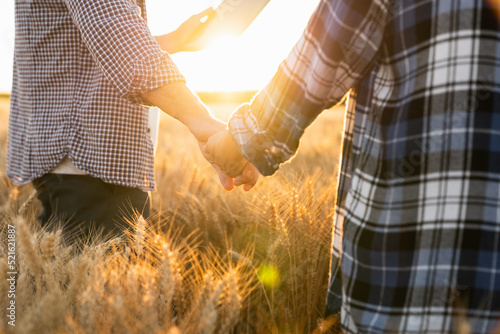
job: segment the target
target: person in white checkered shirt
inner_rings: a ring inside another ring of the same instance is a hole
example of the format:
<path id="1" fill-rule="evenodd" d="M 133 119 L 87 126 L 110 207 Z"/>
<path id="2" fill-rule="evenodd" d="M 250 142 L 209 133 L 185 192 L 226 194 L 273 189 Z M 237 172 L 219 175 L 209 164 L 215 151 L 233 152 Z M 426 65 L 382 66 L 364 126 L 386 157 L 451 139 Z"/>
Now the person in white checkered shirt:
<path id="1" fill-rule="evenodd" d="M 168 54 L 180 51 L 193 51 L 197 48 L 192 42 L 216 13 L 211 9 L 192 17 L 172 33 L 157 37 L 151 35 L 146 22 L 146 9 L 144 0 L 95 1 L 91 0 L 33 0 L 15 2 L 16 33 L 8 144 L 7 174 L 15 182 L 21 184 L 33 182 L 43 209 L 39 217 L 42 226 L 48 226 L 53 219 L 64 220 L 65 234 L 69 239 L 88 236 L 93 229 L 100 228 L 104 234 L 115 235 L 125 228 L 123 213 L 135 211 L 146 217 L 150 214 L 150 192 L 156 188 L 153 169 L 154 149 L 148 124 L 149 106 L 156 106 L 186 125 L 201 145 L 215 132 L 227 126 L 213 117 L 197 97 L 187 88 L 184 78 Z M 234 181 L 219 171 L 220 179 L 224 187 L 230 190 Z M 209 17 L 204 24 L 199 20 L 205 16 Z"/>

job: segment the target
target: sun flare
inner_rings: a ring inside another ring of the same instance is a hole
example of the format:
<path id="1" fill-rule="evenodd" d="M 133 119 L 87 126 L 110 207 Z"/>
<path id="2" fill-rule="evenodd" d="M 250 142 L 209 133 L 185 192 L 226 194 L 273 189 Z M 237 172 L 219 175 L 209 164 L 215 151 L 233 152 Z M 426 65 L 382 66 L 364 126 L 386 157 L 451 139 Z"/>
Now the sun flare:
<path id="1" fill-rule="evenodd" d="M 207 50 L 192 53 L 184 52 L 173 55 L 174 60 L 186 78 L 189 86 L 193 89 L 199 91 L 234 91 L 257 90 L 263 87 L 273 76 L 282 60 L 286 57 L 305 27 L 309 18 L 319 1 L 283 0 L 273 0 L 264 9 L 245 32 L 239 37 L 233 35 L 229 32 L 225 32 L 207 43 Z M 148 21 L 153 34 L 163 34 L 173 30 L 190 16 L 211 6 L 216 7 L 218 3 L 212 0 L 195 0 L 187 2 L 169 2 L 161 0 L 148 0 Z"/>
<path id="2" fill-rule="evenodd" d="M 238 36 L 234 35 L 230 33 L 223 33 L 212 38 L 207 41 L 207 48 L 223 48 L 228 46 L 235 42 L 238 37 Z"/>

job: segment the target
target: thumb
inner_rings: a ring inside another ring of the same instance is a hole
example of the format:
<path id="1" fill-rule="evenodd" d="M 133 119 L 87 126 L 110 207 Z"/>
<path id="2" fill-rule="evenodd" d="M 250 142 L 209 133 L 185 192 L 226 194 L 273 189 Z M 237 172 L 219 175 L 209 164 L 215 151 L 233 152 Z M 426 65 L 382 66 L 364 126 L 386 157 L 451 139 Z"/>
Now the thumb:
<path id="1" fill-rule="evenodd" d="M 216 13 L 215 9 L 211 7 L 210 7 L 199 13 L 194 15 L 194 16 L 199 18 L 200 20 L 205 17 L 207 17 L 207 21 L 214 17 Z"/>

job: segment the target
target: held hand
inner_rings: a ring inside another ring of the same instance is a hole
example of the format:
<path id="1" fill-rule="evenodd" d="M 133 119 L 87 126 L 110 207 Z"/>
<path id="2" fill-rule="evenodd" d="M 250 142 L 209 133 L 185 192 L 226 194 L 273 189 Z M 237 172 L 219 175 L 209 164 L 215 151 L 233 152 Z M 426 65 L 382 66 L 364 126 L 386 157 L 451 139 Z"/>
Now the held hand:
<path id="1" fill-rule="evenodd" d="M 247 191 L 251 190 L 256 184 L 260 175 L 259 171 L 257 169 L 252 163 L 248 162 L 247 163 L 243 169 L 242 174 L 234 178 L 234 185 L 237 186 L 243 185 L 244 190 Z"/>
<path id="2" fill-rule="evenodd" d="M 210 137 L 205 147 L 205 149 L 213 158 L 216 164 L 228 175 L 232 177 L 235 177 L 242 174 L 243 169 L 247 162 L 242 156 L 239 149 L 232 139 L 228 131 L 224 130 L 216 133 Z"/>
<path id="3" fill-rule="evenodd" d="M 212 20 L 216 17 L 216 13 L 213 8 L 209 8 L 198 14 L 192 16 L 179 26 L 173 33 L 175 37 L 177 46 L 177 52 L 186 51 L 198 51 L 203 49 L 207 47 L 199 42 L 199 38 L 203 33 Z M 201 21 L 206 18 L 203 22 Z"/>
<path id="4" fill-rule="evenodd" d="M 183 82 L 174 82 L 142 94 L 148 101 L 157 106 L 166 113 L 183 123 L 195 137 L 198 142 L 203 155 L 207 160 L 216 170 L 222 185 L 225 189 L 230 190 L 234 188 L 234 181 L 232 177 L 228 176 L 215 164 L 212 156 L 203 149 L 211 136 L 226 129 L 226 124 L 212 116 L 208 109 Z M 248 179 L 243 175 L 236 180 L 238 185 L 245 184 L 245 190 L 249 190 L 257 182 L 250 178 Z M 254 177 L 254 173 L 250 173 L 250 177 Z M 245 164 L 240 167 L 241 172 Z"/>
<path id="5" fill-rule="evenodd" d="M 253 165 L 243 158 L 239 149 L 232 139 L 228 131 L 224 130 L 216 133 L 209 139 L 204 149 L 206 153 L 212 158 L 215 163 L 225 174 L 236 178 L 233 183 L 237 186 L 244 184 L 244 190 L 247 191 L 251 189 L 257 182 L 259 175 L 258 171 Z"/>
<path id="6" fill-rule="evenodd" d="M 210 155 L 204 150 L 205 142 L 198 142 L 200 149 L 201 152 L 204 157 L 212 166 L 216 171 L 218 175 L 220 183 L 221 183 L 222 187 L 228 191 L 230 191 L 235 188 L 233 187 L 235 186 L 234 179 L 228 176 L 224 173 L 222 171 L 215 163 Z M 241 186 L 241 183 L 237 184 Z"/>
<path id="7" fill-rule="evenodd" d="M 198 141 L 200 150 L 204 157 L 214 168 L 218 174 L 220 182 L 224 189 L 230 191 L 236 186 L 243 185 L 244 190 L 248 191 L 256 184 L 258 177 L 258 171 L 249 163 L 243 168 L 242 175 L 238 175 L 235 180 L 229 176 L 216 164 L 214 159 L 204 148 L 210 137 L 226 129 L 226 124 L 219 120 L 214 118 L 202 119 L 204 118 L 195 118 L 187 122 L 188 127 Z M 240 154 L 240 159 L 242 159 Z"/>
<path id="8" fill-rule="evenodd" d="M 234 182 L 233 178 L 228 176 L 214 163 L 213 159 L 204 149 L 206 142 L 210 136 L 226 128 L 226 126 L 223 122 L 218 120 L 214 118 L 204 119 L 197 118 L 190 121 L 187 125 L 190 130 L 196 138 L 201 152 L 204 157 L 214 168 L 218 174 L 220 182 L 224 189 L 231 191 L 234 187 Z"/>

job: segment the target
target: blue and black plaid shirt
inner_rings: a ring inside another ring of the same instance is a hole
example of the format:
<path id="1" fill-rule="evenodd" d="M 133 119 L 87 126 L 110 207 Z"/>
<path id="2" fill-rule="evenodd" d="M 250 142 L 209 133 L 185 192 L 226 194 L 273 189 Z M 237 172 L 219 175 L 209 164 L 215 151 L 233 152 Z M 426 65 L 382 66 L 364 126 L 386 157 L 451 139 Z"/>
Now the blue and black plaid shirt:
<path id="1" fill-rule="evenodd" d="M 332 311 L 341 310 L 343 330 L 347 333 L 442 333 L 469 329 L 475 333 L 487 333 L 498 329 L 500 317 L 500 3 L 496 0 L 323 0 L 313 15 L 304 34 L 271 81 L 250 104 L 240 107 L 230 118 L 230 132 L 244 154 L 264 175 L 270 175 L 295 154 L 304 130 L 325 109 L 337 103 L 348 92 L 334 237 L 332 269 L 327 307 Z"/>

